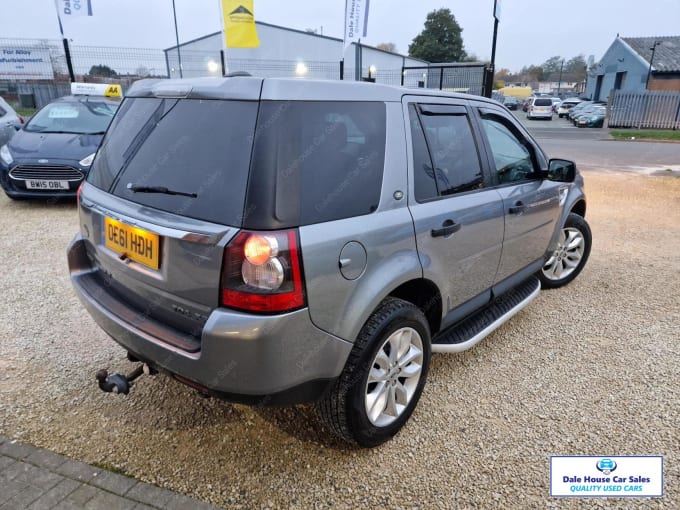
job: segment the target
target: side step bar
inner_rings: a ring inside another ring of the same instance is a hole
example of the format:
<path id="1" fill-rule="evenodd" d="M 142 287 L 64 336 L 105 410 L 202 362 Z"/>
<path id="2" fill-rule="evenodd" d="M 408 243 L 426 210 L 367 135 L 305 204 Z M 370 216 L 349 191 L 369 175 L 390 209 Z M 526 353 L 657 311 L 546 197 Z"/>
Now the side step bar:
<path id="1" fill-rule="evenodd" d="M 499 327 L 524 308 L 539 295 L 541 287 L 540 282 L 535 276 L 530 278 L 515 288 L 507 292 L 473 315 L 452 327 L 441 332 L 433 339 L 432 352 L 447 353 L 458 353 L 471 348 Z"/>

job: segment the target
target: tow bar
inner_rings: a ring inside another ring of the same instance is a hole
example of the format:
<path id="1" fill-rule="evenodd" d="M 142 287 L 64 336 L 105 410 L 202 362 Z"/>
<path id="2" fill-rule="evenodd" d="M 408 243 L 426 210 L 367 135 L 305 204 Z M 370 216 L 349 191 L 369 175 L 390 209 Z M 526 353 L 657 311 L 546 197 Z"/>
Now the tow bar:
<path id="1" fill-rule="evenodd" d="M 105 392 L 111 392 L 119 394 L 128 394 L 134 380 L 135 380 L 144 374 L 153 375 L 158 372 L 146 364 L 141 364 L 128 375 L 116 374 L 109 376 L 107 370 L 103 369 L 98 371 L 95 376 L 100 389 Z"/>

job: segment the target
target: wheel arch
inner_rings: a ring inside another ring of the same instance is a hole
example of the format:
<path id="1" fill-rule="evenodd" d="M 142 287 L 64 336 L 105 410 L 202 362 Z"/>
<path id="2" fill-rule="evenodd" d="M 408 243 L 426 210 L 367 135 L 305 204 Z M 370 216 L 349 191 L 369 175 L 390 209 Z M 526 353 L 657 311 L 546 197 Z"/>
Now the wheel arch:
<path id="1" fill-rule="evenodd" d="M 579 200 L 572 206 L 570 212 L 578 215 L 584 218 L 585 218 L 586 212 L 586 204 L 585 200 Z"/>
<path id="2" fill-rule="evenodd" d="M 395 297 L 411 303 L 420 309 L 427 319 L 430 328 L 431 336 L 439 331 L 441 325 L 442 313 L 442 298 L 438 286 L 430 280 L 423 278 L 411 280 L 401 284 L 390 292 L 387 297 Z"/>

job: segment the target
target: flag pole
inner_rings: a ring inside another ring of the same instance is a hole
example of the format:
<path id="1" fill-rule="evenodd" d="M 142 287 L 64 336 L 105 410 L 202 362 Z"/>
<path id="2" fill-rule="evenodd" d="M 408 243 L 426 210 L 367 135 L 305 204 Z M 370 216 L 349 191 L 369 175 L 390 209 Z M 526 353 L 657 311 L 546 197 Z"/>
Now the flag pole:
<path id="1" fill-rule="evenodd" d="M 64 34 L 64 30 L 59 13 L 59 0 L 54 0 L 55 7 L 58 20 L 59 28 L 62 39 L 66 62 L 69 76 L 71 83 L 75 82 L 75 76 L 73 67 L 72 63 L 71 54 L 68 41 Z"/>
<path id="2" fill-rule="evenodd" d="M 175 4 L 175 0 L 172 0 L 173 13 L 174 21 L 175 34 L 176 38 L 176 43 L 178 58 L 178 63 L 180 78 L 183 78 L 182 66 L 180 46 L 179 42 L 178 29 L 177 18 Z"/>
<path id="3" fill-rule="evenodd" d="M 344 72 L 345 60 L 344 55 L 346 51 L 347 47 L 346 43 L 347 29 L 347 0 L 345 0 L 345 11 L 343 23 L 344 30 L 343 31 L 343 47 L 340 64 L 340 80 L 344 80 Z"/>
<path id="4" fill-rule="evenodd" d="M 219 15 L 221 31 L 222 43 L 222 47 L 220 51 L 222 70 L 222 76 L 226 75 L 227 66 L 226 51 L 227 45 L 225 28 L 224 23 L 224 9 L 222 0 L 217 0 Z"/>

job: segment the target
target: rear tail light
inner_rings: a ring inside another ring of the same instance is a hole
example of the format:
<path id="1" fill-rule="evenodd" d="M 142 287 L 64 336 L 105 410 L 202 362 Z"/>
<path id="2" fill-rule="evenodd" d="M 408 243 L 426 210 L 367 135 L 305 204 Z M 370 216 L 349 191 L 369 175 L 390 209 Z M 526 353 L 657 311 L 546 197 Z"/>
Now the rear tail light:
<path id="1" fill-rule="evenodd" d="M 25 119 L 22 116 L 18 115 L 18 119 L 20 123 L 20 124 L 24 124 L 25 123 Z"/>
<path id="2" fill-rule="evenodd" d="M 297 230 L 280 231 L 261 233 L 244 231 L 235 237 L 225 249 L 221 283 L 221 304 L 226 307 L 252 312 L 265 313 L 278 313 L 287 312 L 304 307 L 306 303 L 303 280 L 302 263 L 298 243 Z"/>

